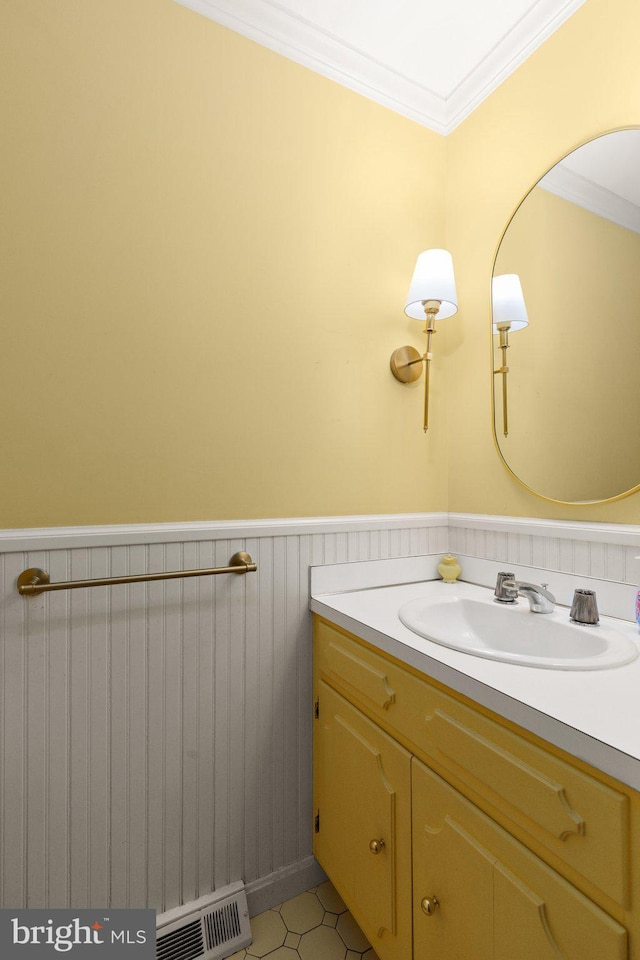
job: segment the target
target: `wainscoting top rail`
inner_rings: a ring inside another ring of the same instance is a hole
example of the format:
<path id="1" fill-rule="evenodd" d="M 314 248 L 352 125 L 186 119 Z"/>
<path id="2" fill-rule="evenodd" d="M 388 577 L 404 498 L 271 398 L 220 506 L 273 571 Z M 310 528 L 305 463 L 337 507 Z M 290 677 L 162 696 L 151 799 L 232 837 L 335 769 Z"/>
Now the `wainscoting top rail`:
<path id="1" fill-rule="evenodd" d="M 37 596 L 45 592 L 61 590 L 134 583 L 215 575 L 229 573 L 244 574 L 257 571 L 257 565 L 249 554 L 242 552 L 237 552 L 230 558 L 229 565 L 225 567 L 180 571 L 164 572 L 71 581 L 50 582 L 48 573 L 38 568 L 30 568 L 22 572 L 17 579 L 17 589 L 21 595 L 29 597 Z"/>

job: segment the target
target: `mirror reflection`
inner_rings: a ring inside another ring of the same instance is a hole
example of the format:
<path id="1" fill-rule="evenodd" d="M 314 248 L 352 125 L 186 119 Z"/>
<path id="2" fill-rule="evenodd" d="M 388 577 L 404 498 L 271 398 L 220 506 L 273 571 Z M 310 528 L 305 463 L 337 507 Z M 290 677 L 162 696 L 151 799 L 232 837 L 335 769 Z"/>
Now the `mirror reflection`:
<path id="1" fill-rule="evenodd" d="M 494 429 L 499 451 L 510 470 L 529 488 L 546 498 L 568 502 L 601 501 L 626 495 L 640 484 L 640 129 L 613 132 L 586 143 L 555 165 L 528 193 L 505 230 L 495 261 L 492 284 Z"/>

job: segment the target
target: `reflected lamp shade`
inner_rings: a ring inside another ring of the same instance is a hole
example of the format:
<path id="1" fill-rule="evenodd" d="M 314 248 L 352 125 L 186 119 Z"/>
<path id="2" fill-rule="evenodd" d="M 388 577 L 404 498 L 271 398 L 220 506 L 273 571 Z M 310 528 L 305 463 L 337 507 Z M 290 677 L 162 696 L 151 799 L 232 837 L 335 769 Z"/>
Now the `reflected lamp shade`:
<path id="1" fill-rule="evenodd" d="M 510 331 L 514 332 L 527 326 L 529 321 L 519 276 L 515 274 L 506 274 L 493 277 L 492 282 L 492 310 L 493 332 L 498 334 L 498 323 L 510 323 Z"/>
<path id="2" fill-rule="evenodd" d="M 425 320 L 424 301 L 437 300 L 442 302 L 436 319 L 444 319 L 454 315 L 458 309 L 452 258 L 448 251 L 441 249 L 430 249 L 419 254 L 409 290 L 404 311 L 407 316 L 419 320 Z"/>

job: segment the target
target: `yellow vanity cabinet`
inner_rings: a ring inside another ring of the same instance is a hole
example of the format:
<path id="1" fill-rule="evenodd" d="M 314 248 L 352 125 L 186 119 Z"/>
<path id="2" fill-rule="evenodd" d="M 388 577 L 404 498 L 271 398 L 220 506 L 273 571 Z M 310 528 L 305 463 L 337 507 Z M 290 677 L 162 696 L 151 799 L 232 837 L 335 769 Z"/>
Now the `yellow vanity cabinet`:
<path id="1" fill-rule="evenodd" d="M 354 917 L 382 960 L 404 960 L 411 956 L 411 755 L 333 689 L 320 680 L 317 691 L 322 706 L 316 729 L 314 763 L 316 812 L 314 852 L 350 909 Z"/>
<path id="2" fill-rule="evenodd" d="M 512 960 L 640 960 L 640 836 L 640 797 L 633 791 L 527 733 L 316 616 L 314 647 L 314 686 L 317 716 L 314 740 L 314 797 L 317 817 L 314 852 L 382 960 Z"/>

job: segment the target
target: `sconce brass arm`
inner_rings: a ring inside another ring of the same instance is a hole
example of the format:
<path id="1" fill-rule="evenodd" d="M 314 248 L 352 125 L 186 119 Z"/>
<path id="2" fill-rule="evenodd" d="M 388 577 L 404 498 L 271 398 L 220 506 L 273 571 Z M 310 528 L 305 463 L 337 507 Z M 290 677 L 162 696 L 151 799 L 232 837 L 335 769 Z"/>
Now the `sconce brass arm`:
<path id="1" fill-rule="evenodd" d="M 427 320 L 426 332 L 427 336 L 427 349 L 424 357 L 425 361 L 425 382 L 424 405 L 424 432 L 428 431 L 429 407 L 429 399 L 430 369 L 432 357 L 431 346 L 432 336 L 436 333 L 435 326 L 436 315 L 440 306 L 440 302 L 437 302 L 437 306 L 430 306 L 428 301 L 425 305 L 425 312 Z"/>
<path id="2" fill-rule="evenodd" d="M 494 375 L 502 374 L 502 396 L 503 418 L 503 433 L 506 438 L 508 435 L 508 405 L 507 382 L 507 377 L 509 370 L 507 363 L 506 352 L 509 347 L 508 337 L 511 324 L 508 322 L 496 324 L 500 335 L 500 341 L 499 346 L 502 353 L 502 365 L 493 371 Z"/>
<path id="3" fill-rule="evenodd" d="M 396 349 L 393 353 L 390 360 L 390 367 L 393 374 L 398 380 L 404 383 L 414 382 L 420 377 L 422 371 L 418 364 L 425 364 L 424 420 L 424 432 L 428 431 L 429 405 L 430 366 L 433 356 L 431 349 L 432 336 L 436 333 L 435 324 L 436 318 L 442 301 L 434 300 L 423 301 L 426 319 L 425 332 L 427 336 L 426 352 L 422 356 L 414 347 L 406 346 Z"/>

